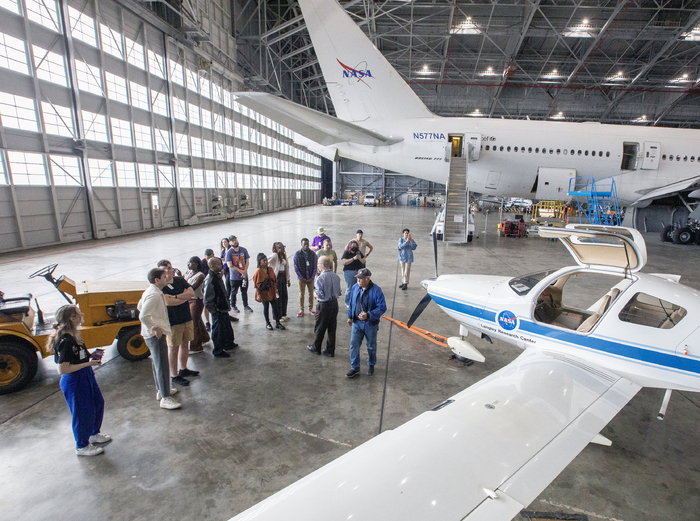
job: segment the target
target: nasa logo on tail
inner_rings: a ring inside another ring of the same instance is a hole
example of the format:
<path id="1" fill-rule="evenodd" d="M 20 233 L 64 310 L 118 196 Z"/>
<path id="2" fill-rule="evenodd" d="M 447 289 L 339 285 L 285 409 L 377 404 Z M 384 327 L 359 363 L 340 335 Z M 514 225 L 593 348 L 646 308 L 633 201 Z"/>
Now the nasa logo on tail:
<path id="1" fill-rule="evenodd" d="M 374 79 L 371 72 L 368 68 L 367 62 L 361 62 L 354 68 L 346 65 L 337 59 L 343 70 L 342 74 L 343 78 L 354 79 L 366 85 L 371 88 L 364 79 L 370 78 Z"/>
<path id="2" fill-rule="evenodd" d="M 503 329 L 507 331 L 512 331 L 518 327 L 518 318 L 513 312 L 506 310 L 500 312 L 497 316 L 497 322 L 499 326 Z"/>

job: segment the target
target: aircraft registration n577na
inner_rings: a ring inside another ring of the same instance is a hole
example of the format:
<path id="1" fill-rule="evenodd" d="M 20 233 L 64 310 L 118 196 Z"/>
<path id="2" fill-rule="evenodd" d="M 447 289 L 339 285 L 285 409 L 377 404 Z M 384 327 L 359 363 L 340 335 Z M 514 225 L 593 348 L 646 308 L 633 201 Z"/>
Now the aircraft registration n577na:
<path id="1" fill-rule="evenodd" d="M 645 241 L 635 229 L 589 225 L 570 225 L 562 229 L 540 228 L 540 236 L 560 239 L 578 263 L 574 266 L 517 277 L 469 275 L 445 275 L 422 282 L 428 293 L 410 321 L 432 300 L 460 324 L 460 335 L 447 342 L 454 351 L 479 362 L 485 359 L 468 340 L 468 334 L 498 339 L 520 347 L 525 351 L 507 366 L 392 431 L 386 431 L 233 518 L 237 521 L 318 520 L 425 520 L 510 521 L 548 486 L 555 477 L 591 442 L 609 444 L 599 433 L 642 387 L 700 391 L 700 293 L 679 283 L 675 275 L 639 273 L 647 261 Z M 595 302 L 581 300 L 596 287 Z"/>
<path id="2" fill-rule="evenodd" d="M 700 181 L 700 130 L 561 122 L 438 117 L 431 113 L 419 98 L 335 0 L 298 0 L 336 113 L 336 118 L 266 93 L 237 93 L 237 101 L 293 130 L 299 143 L 329 159 L 344 157 L 408 175 L 444 184 L 448 178 L 452 138 L 469 144 L 469 190 L 486 195 L 565 200 L 571 177 L 615 177 L 620 205 L 643 207 L 655 199 L 695 188 Z"/>

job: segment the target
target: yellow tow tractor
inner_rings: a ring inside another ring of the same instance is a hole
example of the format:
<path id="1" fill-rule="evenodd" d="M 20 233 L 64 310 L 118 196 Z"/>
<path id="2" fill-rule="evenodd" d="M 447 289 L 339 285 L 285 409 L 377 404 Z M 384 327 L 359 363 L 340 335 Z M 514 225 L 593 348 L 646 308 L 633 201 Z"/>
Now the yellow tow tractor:
<path id="1" fill-rule="evenodd" d="M 80 332 L 81 336 L 88 349 L 110 345 L 117 339 L 117 348 L 120 355 L 130 361 L 142 360 L 149 356 L 150 352 L 140 332 L 140 324 L 136 307 L 142 293 L 148 286 L 147 282 L 102 281 L 77 283 L 64 275 L 56 279 L 52 276 L 58 264 L 52 264 L 30 275 L 29 278 L 42 277 L 55 286 L 68 303 L 78 305 L 85 316 Z M 0 395 L 20 390 L 32 380 L 38 369 L 37 351 L 44 359 L 52 354 L 46 349 L 46 341 L 53 329 L 53 316 L 44 316 L 36 300 L 30 293 L 15 297 L 6 297 L 0 304 Z M 31 305 L 33 298 L 36 310 Z"/>

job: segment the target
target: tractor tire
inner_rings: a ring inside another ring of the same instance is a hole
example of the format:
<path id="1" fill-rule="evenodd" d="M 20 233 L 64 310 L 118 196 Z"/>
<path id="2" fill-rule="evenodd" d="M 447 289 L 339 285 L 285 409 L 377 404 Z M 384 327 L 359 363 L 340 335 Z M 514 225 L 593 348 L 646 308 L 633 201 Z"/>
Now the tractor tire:
<path id="1" fill-rule="evenodd" d="M 0 340 L 0 395 L 8 394 L 19 390 L 25 387 L 35 376 L 38 368 L 38 361 L 37 354 L 33 347 L 23 342 L 5 337 Z"/>
<path id="2" fill-rule="evenodd" d="M 673 225 L 669 225 L 669 226 L 664 227 L 660 234 L 661 241 L 664 242 L 673 242 L 672 234 L 673 234 L 674 229 Z"/>
<path id="3" fill-rule="evenodd" d="M 673 233 L 672 238 L 674 243 L 679 244 L 685 245 L 692 244 L 695 239 L 695 234 L 690 228 L 686 227 L 682 227 L 677 229 Z"/>
<path id="4" fill-rule="evenodd" d="M 130 361 L 137 361 L 145 359 L 150 356 L 150 351 L 144 339 L 141 334 L 141 327 L 137 325 L 121 329 L 117 336 L 117 350 L 122 357 Z"/>

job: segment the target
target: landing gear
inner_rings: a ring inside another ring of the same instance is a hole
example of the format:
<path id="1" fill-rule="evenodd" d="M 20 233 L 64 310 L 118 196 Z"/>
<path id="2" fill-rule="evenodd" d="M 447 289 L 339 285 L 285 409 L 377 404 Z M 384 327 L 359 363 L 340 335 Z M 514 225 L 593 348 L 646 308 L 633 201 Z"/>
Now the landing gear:
<path id="1" fill-rule="evenodd" d="M 672 238 L 674 243 L 679 244 L 685 245 L 692 244 L 695 239 L 695 232 L 691 228 L 687 227 L 682 227 L 677 229 L 673 233 Z"/>
<path id="2" fill-rule="evenodd" d="M 674 229 L 674 228 L 673 224 L 668 226 L 664 227 L 660 234 L 661 241 L 664 242 L 673 242 L 673 237 L 672 237 Z"/>

